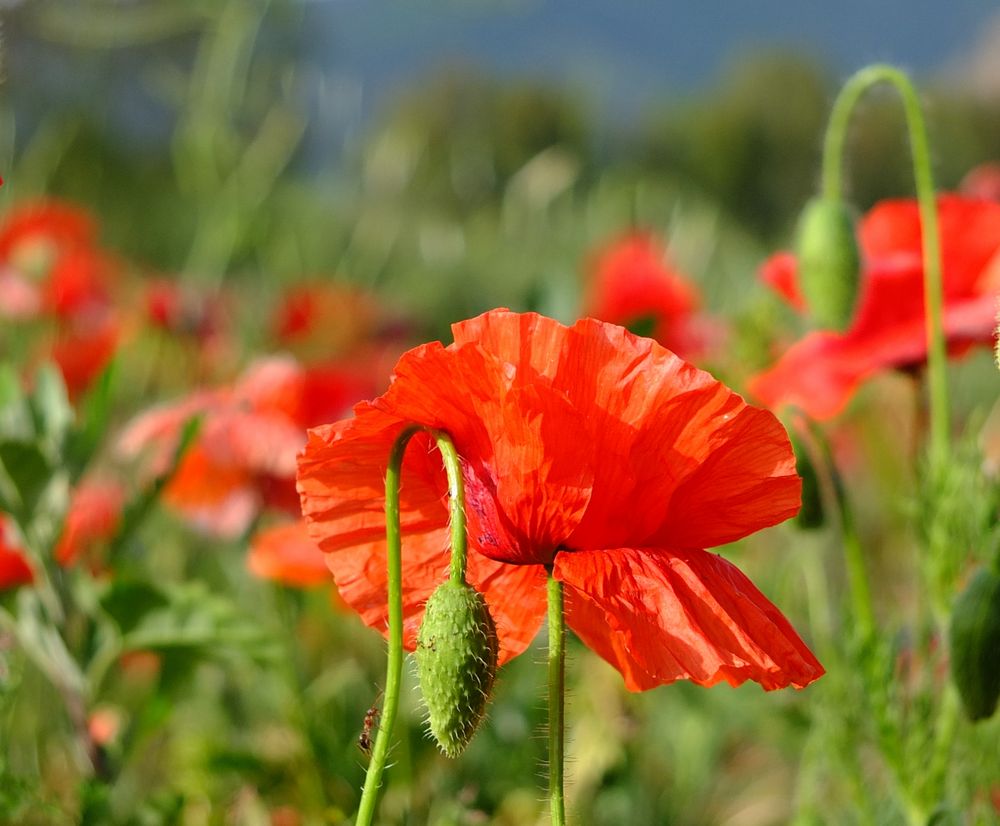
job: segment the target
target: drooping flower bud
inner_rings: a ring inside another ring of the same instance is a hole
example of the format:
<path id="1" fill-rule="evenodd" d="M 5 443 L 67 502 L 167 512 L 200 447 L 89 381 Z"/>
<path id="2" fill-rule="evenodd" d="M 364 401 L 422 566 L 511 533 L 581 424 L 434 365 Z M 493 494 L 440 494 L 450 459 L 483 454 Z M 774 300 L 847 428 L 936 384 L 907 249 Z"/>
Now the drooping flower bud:
<path id="1" fill-rule="evenodd" d="M 952 677 L 962 699 L 967 716 L 974 721 L 989 718 L 995 712 L 1000 695 L 1000 574 L 989 568 L 982 568 L 957 599 L 952 612 L 950 631 L 951 663 Z"/>
<path id="2" fill-rule="evenodd" d="M 482 718 L 492 689 L 498 662 L 499 644 L 495 626 L 483 596 L 468 584 L 448 581 L 434 591 L 427 603 L 425 614 L 418 636 L 416 658 L 420 687 L 427 707 L 430 730 L 442 751 L 451 758 L 458 756 L 471 739 Z"/>
<path id="3" fill-rule="evenodd" d="M 797 241 L 800 285 L 811 316 L 820 327 L 842 331 L 846 329 L 853 315 L 860 282 L 860 253 L 850 212 L 840 200 L 825 198 L 815 198 L 806 205 L 799 220 Z"/>

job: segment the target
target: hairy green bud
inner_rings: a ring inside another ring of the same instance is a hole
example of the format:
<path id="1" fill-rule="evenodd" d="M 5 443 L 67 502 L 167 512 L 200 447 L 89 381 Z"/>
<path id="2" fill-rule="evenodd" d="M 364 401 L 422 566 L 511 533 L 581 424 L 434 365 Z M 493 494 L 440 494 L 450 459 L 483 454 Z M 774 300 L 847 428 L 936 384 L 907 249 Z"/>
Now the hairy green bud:
<path id="1" fill-rule="evenodd" d="M 797 246 L 800 286 L 811 316 L 820 327 L 841 331 L 846 329 L 853 315 L 860 283 L 860 255 L 852 217 L 846 206 L 840 200 L 815 198 L 806 205 L 799 220 Z"/>
<path id="2" fill-rule="evenodd" d="M 980 569 L 956 601 L 952 613 L 950 629 L 951 667 L 952 677 L 962 699 L 967 716 L 974 721 L 989 718 L 995 712 L 1000 695 L 1000 575 L 991 568 Z"/>
<path id="3" fill-rule="evenodd" d="M 420 687 L 427 707 L 430 730 L 442 751 L 451 758 L 458 756 L 472 738 L 483 716 L 492 688 L 497 668 L 499 644 L 495 626 L 483 596 L 468 584 L 449 581 L 436 588 L 427 603 L 425 614 L 418 636 L 416 658 Z"/>

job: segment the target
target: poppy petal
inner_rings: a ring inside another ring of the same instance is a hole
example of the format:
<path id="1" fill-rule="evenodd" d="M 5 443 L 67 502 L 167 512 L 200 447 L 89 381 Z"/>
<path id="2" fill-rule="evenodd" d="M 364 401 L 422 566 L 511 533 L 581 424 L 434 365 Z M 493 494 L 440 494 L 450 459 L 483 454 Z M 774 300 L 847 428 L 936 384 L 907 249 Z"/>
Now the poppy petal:
<path id="1" fill-rule="evenodd" d="M 326 553 L 326 564 L 333 573 L 340 595 L 372 627 L 386 634 L 388 617 L 384 500 L 384 480 L 389 451 L 405 422 L 362 402 L 353 419 L 309 431 L 309 443 L 300 460 L 299 489 L 310 535 Z M 447 578 L 450 559 L 446 477 L 439 453 L 427 433 L 417 433 L 404 455 L 400 493 L 402 545 L 404 644 L 412 651 L 427 598 Z M 545 610 L 544 569 L 538 565 L 509 566 L 472 551 L 468 559 L 469 581 L 485 595 L 497 626 L 503 662 L 524 650 L 536 633 Z"/>
<path id="2" fill-rule="evenodd" d="M 803 314 L 807 309 L 805 300 L 799 285 L 797 267 L 797 261 L 794 255 L 788 252 L 779 252 L 768 258 L 761 267 L 759 273 L 760 279 L 786 301 L 789 306 Z"/>
<path id="3" fill-rule="evenodd" d="M 704 444 L 691 433 L 681 444 L 686 449 L 693 444 L 701 447 L 695 468 L 681 481 L 670 498 L 663 523 L 655 533 L 650 544 L 690 548 L 713 547 L 732 542 L 760 529 L 780 523 L 798 512 L 801 502 L 801 482 L 788 436 L 777 418 L 769 411 L 748 406 L 736 395 L 736 401 L 716 410 L 714 418 L 704 422 L 698 432 Z"/>
<path id="4" fill-rule="evenodd" d="M 485 598 L 496 627 L 500 643 L 499 664 L 503 664 L 524 651 L 536 636 L 547 612 L 547 597 L 546 590 L 547 572 L 542 565 L 510 565 L 473 553 L 468 557 L 468 580 Z"/>
<path id="5" fill-rule="evenodd" d="M 380 410 L 448 432 L 465 462 L 471 534 L 481 552 L 497 560 L 529 564 L 549 563 L 555 550 L 573 531 L 587 507 L 593 482 L 588 440 L 566 425 L 581 418 L 565 396 L 539 377 L 531 364 L 505 363 L 473 343 L 446 349 L 435 343 L 414 349 L 399 361 L 390 390 L 374 403 Z"/>
<path id="6" fill-rule="evenodd" d="M 801 689 L 825 672 L 786 619 L 734 565 L 716 555 L 699 550 L 624 549 L 563 553 L 557 556 L 553 575 L 566 585 L 567 622 L 588 646 L 621 671 L 629 690 L 638 691 L 686 678 L 704 686 L 724 681 L 736 686 L 750 678 L 769 690 L 792 685 Z"/>
<path id="7" fill-rule="evenodd" d="M 308 534 L 305 521 L 300 520 L 271 526 L 257 532 L 251 542 L 247 563 L 250 570 L 256 576 L 296 587 L 307 587 L 331 582 L 331 574 L 325 562 L 325 556 Z"/>

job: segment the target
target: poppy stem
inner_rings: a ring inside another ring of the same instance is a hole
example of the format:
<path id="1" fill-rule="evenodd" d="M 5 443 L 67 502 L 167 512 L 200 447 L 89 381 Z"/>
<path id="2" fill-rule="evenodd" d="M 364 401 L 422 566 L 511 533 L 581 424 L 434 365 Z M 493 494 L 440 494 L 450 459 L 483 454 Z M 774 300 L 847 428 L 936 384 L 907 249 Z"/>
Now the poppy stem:
<path id="1" fill-rule="evenodd" d="M 950 432 L 945 341 L 943 329 L 942 269 L 940 235 L 926 124 L 916 90 L 906 74 L 892 65 L 875 64 L 859 70 L 845 83 L 833 106 L 824 141 L 822 176 L 823 195 L 834 200 L 842 197 L 842 166 L 847 129 L 854 107 L 869 88 L 880 83 L 887 83 L 893 86 L 901 98 L 910 141 L 915 187 L 919 206 L 921 227 L 928 355 L 928 381 L 931 419 L 930 450 L 932 468 L 942 469 L 948 458 Z"/>
<path id="2" fill-rule="evenodd" d="M 403 658 L 403 627 L 400 498 L 400 479 L 405 451 L 412 437 L 419 431 L 426 431 L 434 438 L 443 459 L 448 480 L 452 551 L 450 574 L 452 581 L 464 582 L 466 567 L 466 524 L 464 508 L 464 486 L 458 453 L 447 433 L 417 425 L 409 425 L 402 430 L 392 446 L 386 473 L 385 496 L 387 564 L 388 635 L 387 671 L 383 705 L 356 820 L 356 826 L 370 826 L 374 818 L 377 796 L 388 754 L 389 743 L 398 710 Z"/>
<path id="3" fill-rule="evenodd" d="M 851 598 L 852 611 L 859 637 L 867 642 L 875 630 L 875 616 L 864 550 L 857 528 L 852 507 L 845 486 L 837 468 L 832 449 L 822 430 L 813 422 L 803 417 L 802 423 L 811 439 L 812 446 L 818 455 L 814 464 L 825 473 L 827 488 L 834 502 L 839 523 Z"/>
<path id="4" fill-rule="evenodd" d="M 551 822 L 552 826 L 565 826 L 565 806 L 563 789 L 564 773 L 564 708 L 565 634 L 563 584 L 552 576 L 550 570 L 547 589 L 548 605 L 548 657 L 549 697 L 549 787 Z"/>

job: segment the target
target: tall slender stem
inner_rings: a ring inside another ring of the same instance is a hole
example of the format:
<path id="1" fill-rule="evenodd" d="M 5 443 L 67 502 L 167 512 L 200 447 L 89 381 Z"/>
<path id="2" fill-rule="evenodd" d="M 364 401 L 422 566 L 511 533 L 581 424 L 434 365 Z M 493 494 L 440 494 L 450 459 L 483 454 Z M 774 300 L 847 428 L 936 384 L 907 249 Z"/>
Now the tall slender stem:
<path id="1" fill-rule="evenodd" d="M 403 622 L 400 509 L 400 479 L 405 451 L 412 437 L 421 430 L 428 432 L 435 440 L 444 462 L 448 479 L 452 545 L 451 580 L 463 582 L 466 568 L 466 525 L 464 509 L 464 488 L 459 457 L 448 434 L 418 425 L 409 425 L 402 430 L 393 445 L 387 466 L 385 489 L 388 621 L 387 675 L 381 717 L 365 781 L 356 822 L 357 826 L 370 826 L 374 818 L 376 801 L 387 758 L 390 740 L 398 709 L 403 659 Z"/>
<path id="2" fill-rule="evenodd" d="M 550 574 L 547 587 L 548 606 L 549 750 L 549 785 L 551 822 L 552 826 L 565 826 L 564 780 L 564 693 L 565 635 L 563 585 Z"/>
<path id="3" fill-rule="evenodd" d="M 813 461 L 819 473 L 824 474 L 827 487 L 836 507 L 843 546 L 854 620 L 861 639 L 867 640 L 875 629 L 875 617 L 863 546 L 857 530 L 852 507 L 829 444 L 820 428 L 804 418 L 800 426 L 807 428 L 814 454 Z"/>
<path id="4" fill-rule="evenodd" d="M 940 235 L 926 125 L 916 90 L 905 73 L 890 65 L 876 64 L 858 71 L 844 85 L 834 104 L 825 137 L 822 177 L 823 195 L 837 200 L 842 194 L 842 165 L 848 124 L 855 105 L 869 88 L 879 83 L 887 83 L 893 86 L 901 98 L 910 141 L 915 186 L 920 212 L 923 262 L 931 426 L 930 443 L 931 466 L 934 472 L 942 468 L 948 457 L 950 431 L 946 366 L 946 349 L 943 328 L 942 270 Z"/>

